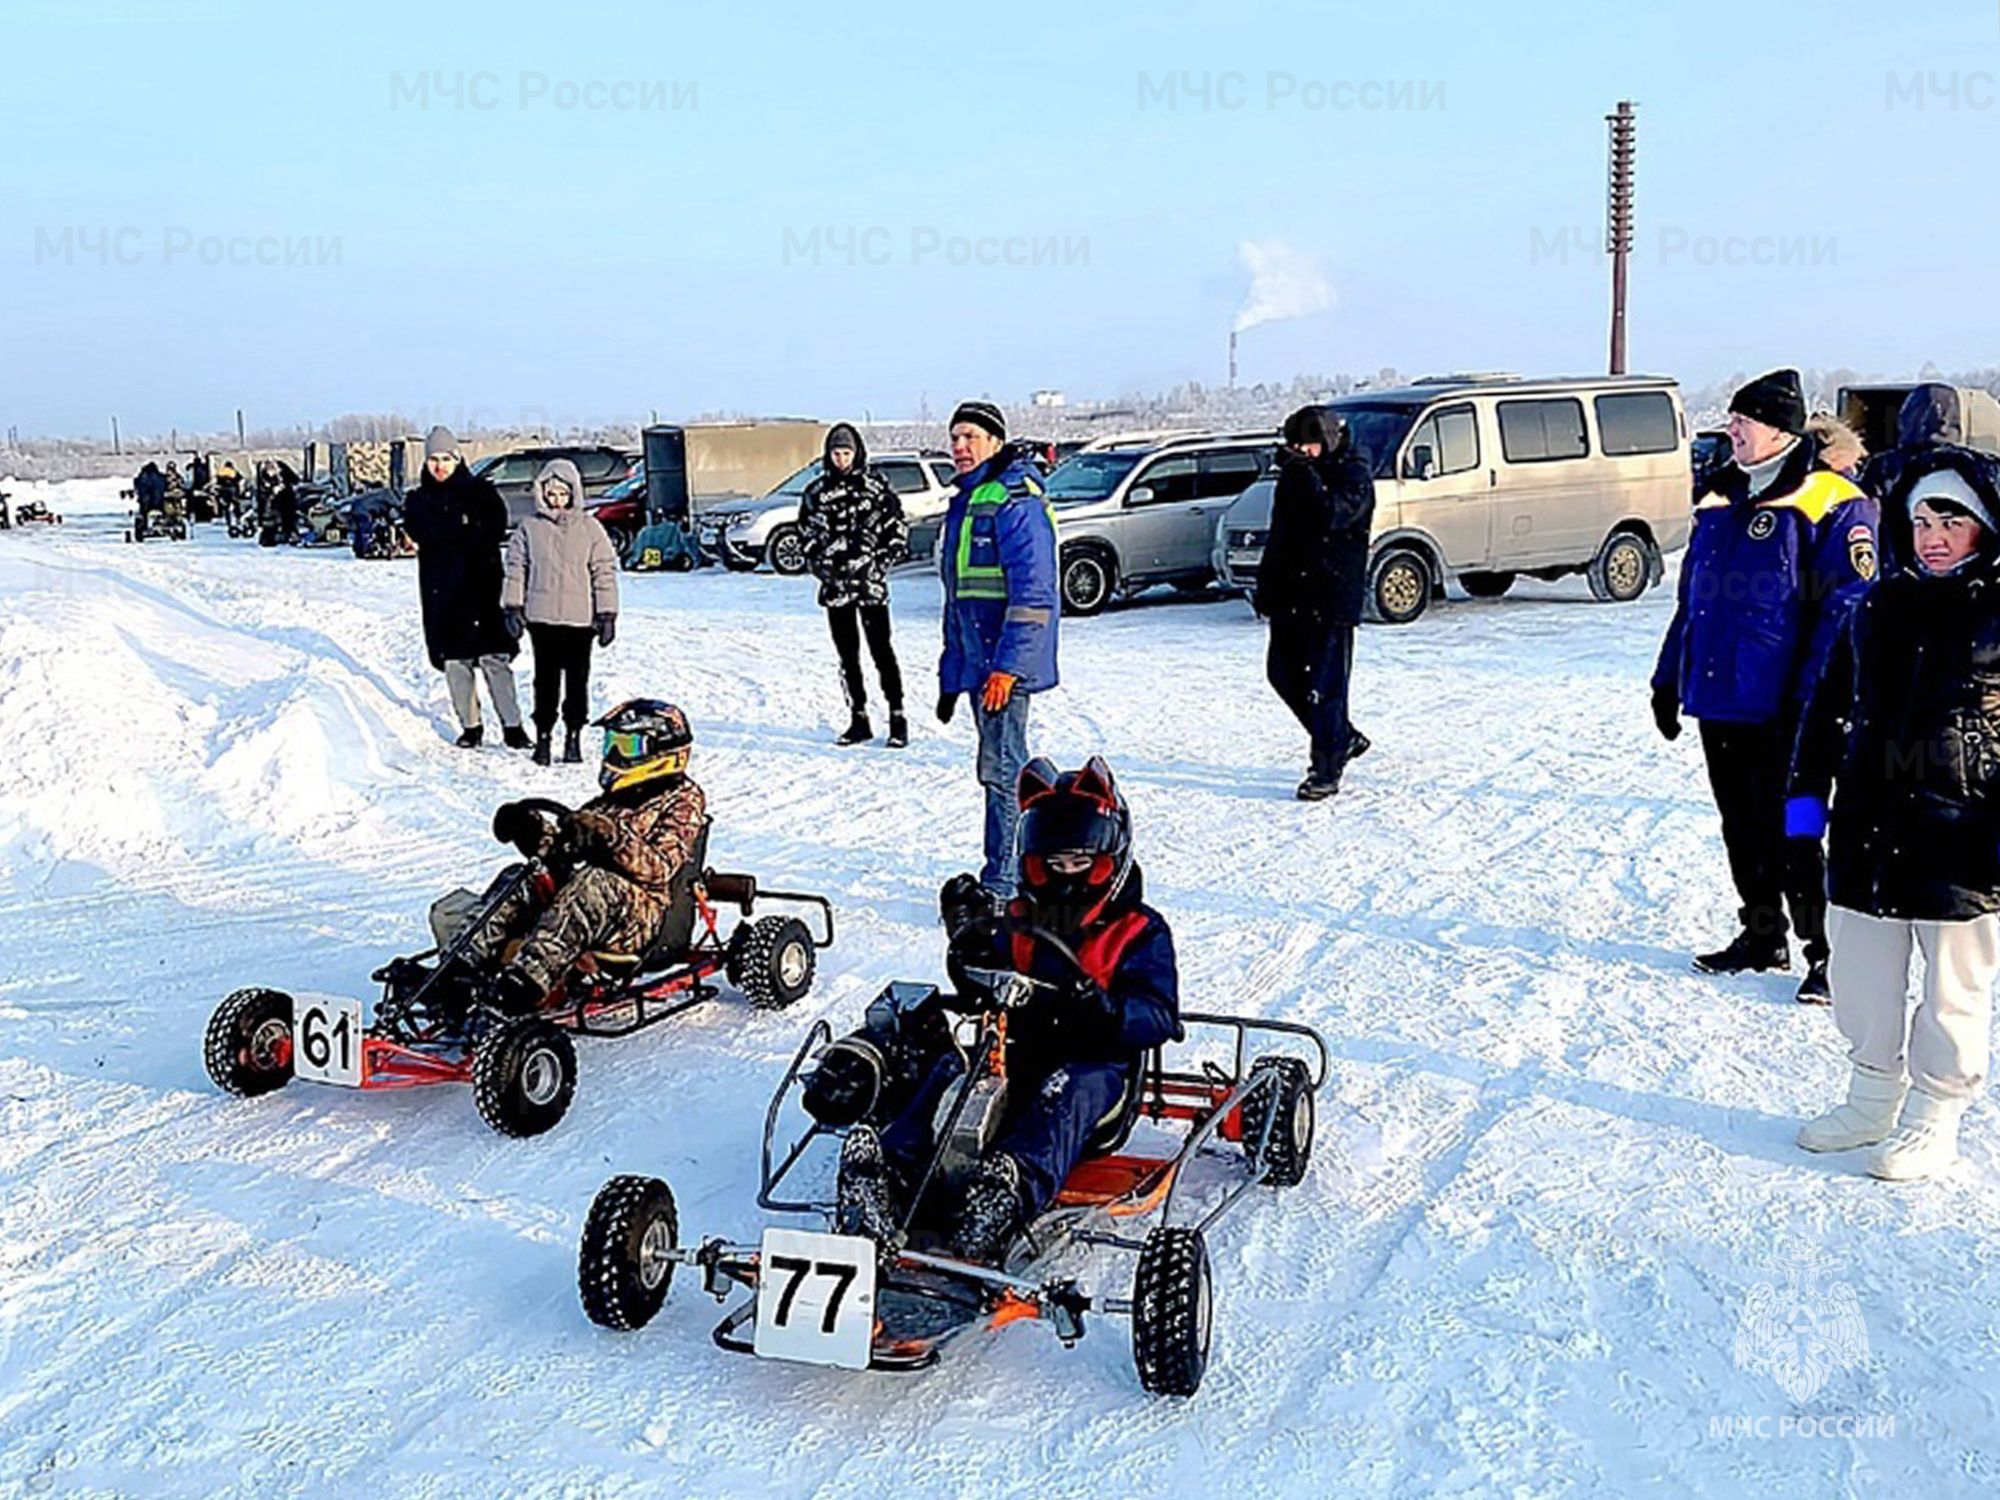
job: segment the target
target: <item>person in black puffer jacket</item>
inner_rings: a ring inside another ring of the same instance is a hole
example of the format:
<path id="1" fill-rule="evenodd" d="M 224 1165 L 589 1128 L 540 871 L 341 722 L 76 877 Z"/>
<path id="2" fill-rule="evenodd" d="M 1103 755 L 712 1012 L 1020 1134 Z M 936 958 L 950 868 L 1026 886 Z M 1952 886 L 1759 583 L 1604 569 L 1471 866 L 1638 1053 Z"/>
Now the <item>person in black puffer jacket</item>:
<path id="1" fill-rule="evenodd" d="M 469 473 L 451 431 L 440 424 L 426 435 L 424 468 L 419 485 L 405 496 L 405 530 L 418 549 L 418 581 L 426 646 L 431 663 L 445 674 L 450 696 L 463 731 L 456 742 L 461 748 L 477 748 L 483 740 L 483 726 L 474 673 L 484 677 L 509 748 L 528 749 L 511 662 L 519 647 L 505 626 L 501 603 L 503 568 L 501 550 L 508 540 L 508 510 L 493 484 Z"/>
<path id="2" fill-rule="evenodd" d="M 1367 750 L 1369 742 L 1349 721 L 1349 697 L 1355 629 L 1362 616 L 1374 505 L 1373 481 L 1366 459 L 1354 449 L 1345 423 L 1315 407 L 1304 407 L 1287 419 L 1268 537 L 1256 585 L 1255 606 L 1270 622 L 1266 677 L 1312 738 L 1309 772 L 1296 791 L 1299 800 L 1320 801 L 1337 793 L 1345 764 Z"/>
<path id="3" fill-rule="evenodd" d="M 863 634 L 876 666 L 889 715 L 889 746 L 902 747 L 909 741 L 902 680 L 891 634 L 887 573 L 906 555 L 907 527 L 899 500 L 883 478 L 868 466 L 866 448 L 855 426 L 837 422 L 826 435 L 821 474 L 808 484 L 801 501 L 799 523 L 809 568 L 820 582 L 819 595 L 838 654 L 851 721 L 837 742 L 845 746 L 873 739 L 859 654 Z"/>
<path id="4" fill-rule="evenodd" d="M 1987 1071 L 1994 982 L 2000 974 L 2000 535 L 2000 462 L 1969 449 L 1942 445 L 1906 467 L 1888 504 L 1910 520 L 1911 561 L 1860 595 L 1844 625 L 1799 731 L 1787 807 L 1787 834 L 1803 839 L 1828 834 L 1830 977 L 1835 1019 L 1849 1043 L 1853 1069 L 1845 1102 L 1803 1127 L 1799 1144 L 1814 1152 L 1876 1146 L 1867 1168 L 1881 1178 L 1905 1180 L 1935 1175 L 1955 1160 L 1959 1120 Z M 1924 975 L 1915 1011 L 1906 1011 L 1911 945 L 1923 955 Z"/>

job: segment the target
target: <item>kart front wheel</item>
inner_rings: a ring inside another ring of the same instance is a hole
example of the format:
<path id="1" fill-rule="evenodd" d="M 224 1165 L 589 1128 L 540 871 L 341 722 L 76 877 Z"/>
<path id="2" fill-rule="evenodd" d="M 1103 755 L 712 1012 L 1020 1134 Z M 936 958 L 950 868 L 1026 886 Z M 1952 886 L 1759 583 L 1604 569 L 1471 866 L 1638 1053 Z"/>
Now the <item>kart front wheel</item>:
<path id="1" fill-rule="evenodd" d="M 1277 1082 L 1266 1084 L 1244 1102 L 1242 1112 L 1242 1141 L 1253 1171 L 1267 1186 L 1293 1187 L 1303 1179 L 1311 1156 L 1315 1127 L 1315 1107 L 1312 1083 L 1305 1063 L 1297 1057 L 1262 1057 L 1252 1063 L 1251 1078 L 1274 1074 Z"/>
<path id="2" fill-rule="evenodd" d="M 809 990 L 816 968 L 816 951 L 809 930 L 795 917 L 763 917 L 751 924 L 737 951 L 735 974 L 737 983 L 756 1009 L 780 1009 L 790 1006 Z"/>
<path id="3" fill-rule="evenodd" d="M 245 988 L 234 991 L 220 1003 L 208 1022 L 204 1044 L 204 1065 L 210 1077 L 219 1088 L 238 1097 L 255 1097 L 283 1087 L 294 1076 L 291 1059 L 293 1003 L 289 994 L 266 988 Z"/>
<path id="4" fill-rule="evenodd" d="M 671 1190 L 662 1179 L 623 1174 L 606 1183 L 590 1206 L 579 1251 L 578 1274 L 579 1293 L 588 1317 L 599 1326 L 628 1332 L 642 1327 L 656 1315 L 668 1294 L 675 1265 L 672 1254 L 678 1243 L 677 1209 Z"/>
<path id="5" fill-rule="evenodd" d="M 1135 1282 L 1132 1313 L 1134 1361 L 1142 1387 L 1151 1394 L 1190 1396 L 1197 1392 L 1208 1360 L 1212 1315 L 1212 1274 L 1203 1236 L 1198 1228 L 1164 1225 L 1153 1228 L 1142 1246 Z"/>
<path id="6" fill-rule="evenodd" d="M 529 1016 L 500 1021 L 481 1039 L 474 1051 L 471 1075 L 476 1107 L 487 1124 L 498 1133 L 517 1138 L 535 1136 L 552 1128 L 565 1114 L 576 1090 L 577 1058 L 569 1035 L 541 1017 Z"/>

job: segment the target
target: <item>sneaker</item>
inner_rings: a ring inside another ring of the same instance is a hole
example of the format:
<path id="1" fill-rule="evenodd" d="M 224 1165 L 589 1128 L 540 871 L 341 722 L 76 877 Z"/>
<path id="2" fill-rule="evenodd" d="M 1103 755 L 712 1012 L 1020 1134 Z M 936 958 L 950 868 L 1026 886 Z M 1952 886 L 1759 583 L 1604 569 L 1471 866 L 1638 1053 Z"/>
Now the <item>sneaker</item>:
<path id="1" fill-rule="evenodd" d="M 892 1263 L 901 1246 L 902 1209 L 893 1170 L 882 1148 L 879 1133 L 869 1125 L 857 1125 L 850 1131 L 842 1145 L 837 1178 L 836 1226 L 841 1233 L 875 1240 L 887 1263 Z"/>
<path id="2" fill-rule="evenodd" d="M 964 1203 L 953 1237 L 953 1248 L 960 1257 L 976 1264 L 995 1264 L 1022 1223 L 1024 1202 L 1019 1165 L 1014 1156 L 998 1151 L 984 1158 L 966 1190 Z"/>
<path id="3" fill-rule="evenodd" d="M 548 766 L 551 762 L 551 734 L 546 731 L 538 731 L 534 744 L 532 754 L 533 763 L 540 766 Z"/>
<path id="4" fill-rule="evenodd" d="M 570 728 L 566 730 L 562 760 L 563 764 L 580 764 L 582 760 L 580 737 L 580 729 Z"/>
<path id="5" fill-rule="evenodd" d="M 1816 960 L 1809 963 L 1808 973 L 1797 989 L 1796 998 L 1800 1004 L 1830 1005 L 1832 1001 L 1826 961 Z"/>
<path id="6" fill-rule="evenodd" d="M 862 713 L 856 713 L 852 717 L 847 728 L 836 740 L 837 745 L 848 746 L 869 741 L 873 738 L 872 726 L 867 716 Z"/>
<path id="7" fill-rule="evenodd" d="M 892 712 L 889 717 L 889 725 L 886 743 L 889 748 L 903 748 L 908 746 L 909 740 L 908 724 L 905 715 L 899 712 Z"/>
<path id="8" fill-rule="evenodd" d="M 1350 728 L 1350 741 L 1346 759 L 1351 762 L 1360 759 L 1373 745 L 1368 736 L 1357 728 Z"/>
<path id="9" fill-rule="evenodd" d="M 1784 937 L 1768 938 L 1745 932 L 1740 933 L 1726 948 L 1695 956 L 1692 967 L 1698 972 L 1710 974 L 1733 974 L 1747 972 L 1784 971 L 1790 967 L 1789 945 Z"/>
<path id="10" fill-rule="evenodd" d="M 483 726 L 474 726 L 464 729 L 455 742 L 457 748 L 477 748 L 482 744 L 483 736 Z"/>
<path id="11" fill-rule="evenodd" d="M 530 749 L 531 741 L 521 724 L 503 726 L 503 741 L 506 747 L 512 749 Z"/>
<path id="12" fill-rule="evenodd" d="M 1319 802 L 1330 798 L 1338 793 L 1340 786 L 1338 778 L 1322 778 L 1315 775 L 1308 775 L 1298 786 L 1295 793 L 1297 800 L 1308 802 Z"/>

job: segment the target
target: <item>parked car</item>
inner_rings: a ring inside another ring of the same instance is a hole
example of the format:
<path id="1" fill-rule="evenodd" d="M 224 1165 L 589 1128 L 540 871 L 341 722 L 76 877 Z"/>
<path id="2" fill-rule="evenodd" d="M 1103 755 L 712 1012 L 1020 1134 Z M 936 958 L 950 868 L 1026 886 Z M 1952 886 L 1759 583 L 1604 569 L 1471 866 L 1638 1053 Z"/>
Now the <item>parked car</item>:
<path id="1" fill-rule="evenodd" d="M 585 507 L 602 525 L 616 552 L 623 559 L 630 541 L 647 525 L 647 489 L 645 469 L 641 464 L 634 466 L 632 473 L 606 489 L 594 500 L 586 500 Z"/>
<path id="2" fill-rule="evenodd" d="M 1207 587 L 1217 578 L 1212 550 L 1218 518 L 1231 502 L 1273 467 L 1276 437 L 1267 432 L 1220 435 L 1145 436 L 1096 440 L 1060 464 L 1048 477 L 1047 491 L 1058 535 L 1060 595 L 1065 614 L 1093 616 L 1115 599 L 1161 583 L 1189 592 Z"/>
<path id="3" fill-rule="evenodd" d="M 519 449 L 480 458 L 471 465 L 473 474 L 492 481 L 509 507 L 510 524 L 517 524 L 533 512 L 533 481 L 545 464 L 556 459 L 567 459 L 576 464 L 584 486 L 586 502 L 625 480 L 641 467 L 636 456 L 606 445 L 583 446 L 548 446 Z"/>
<path id="4" fill-rule="evenodd" d="M 1705 429 L 1693 435 L 1690 446 L 1691 490 L 1698 497 L 1711 477 L 1733 456 L 1731 443 L 1726 429 Z"/>
<path id="5" fill-rule="evenodd" d="M 760 499 L 746 504 L 721 504 L 696 516 L 697 532 L 704 554 L 720 558 L 730 568 L 748 572 L 768 561 L 776 572 L 792 576 L 806 571 L 806 560 L 797 523 L 799 506 L 806 486 L 821 472 L 821 461 L 814 458 Z M 900 499 L 906 519 L 912 524 L 911 556 L 927 556 L 949 502 L 954 470 L 949 457 L 939 452 L 904 452 L 872 454 L 869 461 Z"/>
<path id="6" fill-rule="evenodd" d="M 1326 409 L 1343 417 L 1373 470 L 1376 498 L 1367 599 L 1372 617 L 1396 625 L 1417 620 L 1451 575 L 1474 597 L 1498 597 L 1522 574 L 1546 580 L 1584 572 L 1596 598 L 1632 601 L 1662 579 L 1664 553 L 1685 546 L 1691 528 L 1689 439 L 1676 383 L 1660 377 L 1530 380 L 1515 376 L 1450 376 L 1336 399 Z M 1272 484 L 1248 489 L 1221 519 L 1214 550 L 1216 569 L 1232 588 L 1253 586 L 1268 531 Z"/>

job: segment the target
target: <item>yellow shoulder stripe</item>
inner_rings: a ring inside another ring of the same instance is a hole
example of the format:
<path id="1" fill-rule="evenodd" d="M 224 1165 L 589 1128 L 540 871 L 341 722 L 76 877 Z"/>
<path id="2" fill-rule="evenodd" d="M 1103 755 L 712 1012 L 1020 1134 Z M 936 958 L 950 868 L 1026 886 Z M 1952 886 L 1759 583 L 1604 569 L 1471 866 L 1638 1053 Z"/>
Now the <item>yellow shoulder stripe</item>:
<path id="1" fill-rule="evenodd" d="M 1862 497 L 1862 493 L 1851 481 L 1832 471 L 1819 471 L 1810 475 L 1802 485 L 1790 495 L 1761 502 L 1763 506 L 1774 508 L 1788 507 L 1798 510 L 1813 524 L 1818 524 L 1837 505 Z"/>

